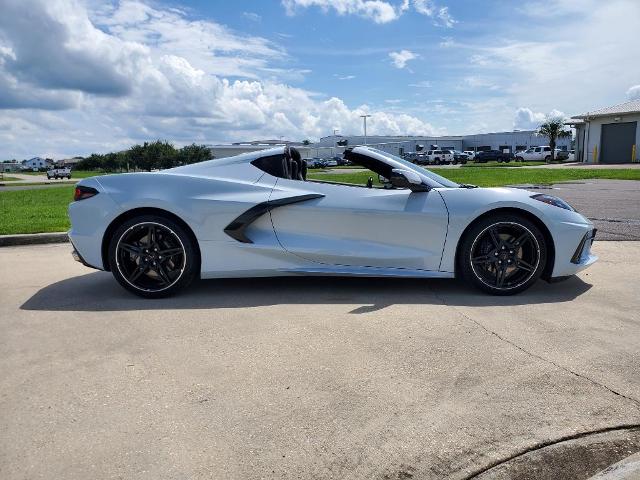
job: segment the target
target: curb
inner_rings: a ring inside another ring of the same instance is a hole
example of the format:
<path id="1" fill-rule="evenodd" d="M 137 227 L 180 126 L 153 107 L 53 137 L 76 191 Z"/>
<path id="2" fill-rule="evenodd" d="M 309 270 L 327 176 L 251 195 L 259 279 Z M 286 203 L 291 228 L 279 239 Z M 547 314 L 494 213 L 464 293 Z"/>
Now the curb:
<path id="1" fill-rule="evenodd" d="M 50 233 L 23 234 L 9 235 L 0 235 L 0 247 L 12 246 L 59 243 L 67 243 L 69 240 L 67 232 L 54 232 Z"/>

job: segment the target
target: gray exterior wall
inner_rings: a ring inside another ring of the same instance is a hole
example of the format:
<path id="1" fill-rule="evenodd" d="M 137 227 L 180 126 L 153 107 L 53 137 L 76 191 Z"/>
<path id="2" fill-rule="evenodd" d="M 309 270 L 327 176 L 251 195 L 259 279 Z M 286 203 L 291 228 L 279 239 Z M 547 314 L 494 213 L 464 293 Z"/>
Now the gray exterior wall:
<path id="1" fill-rule="evenodd" d="M 424 146 L 424 151 L 428 150 L 432 145 L 436 145 L 440 148 L 450 148 L 456 150 L 474 150 L 479 147 L 488 147 L 492 149 L 500 149 L 504 146 L 514 152 L 518 146 L 526 147 L 548 145 L 548 138 L 541 136 L 537 136 L 534 131 L 519 131 L 515 132 L 504 132 L 459 136 L 368 136 L 366 140 L 367 145 L 395 155 L 406 153 L 416 152 L 416 145 Z M 328 158 L 342 154 L 345 148 L 366 144 L 364 136 L 350 136 L 332 135 L 320 139 L 317 143 L 307 146 L 296 146 L 304 158 L 311 158 L 315 157 Z M 260 150 L 273 147 L 273 145 L 210 145 L 213 155 L 217 158 L 222 158 L 247 152 Z M 570 149 L 571 138 L 557 140 L 558 148 Z M 347 146 L 339 146 L 337 142 L 347 139 Z"/>
<path id="2" fill-rule="evenodd" d="M 583 161 L 587 163 L 593 163 L 598 159 L 594 158 L 595 148 L 597 147 L 598 158 L 602 150 L 601 139 L 602 124 L 607 124 L 623 122 L 638 122 L 636 130 L 636 158 L 632 160 L 636 162 L 640 161 L 640 128 L 640 113 L 628 115 L 614 115 L 606 117 L 600 117 L 586 121 L 585 127 L 585 137 L 583 145 L 580 145 L 580 149 L 584 148 L 584 154 Z M 620 118 L 619 122 L 615 122 L 615 118 Z M 631 158 L 631 152 L 629 152 L 629 158 Z"/>
<path id="3" fill-rule="evenodd" d="M 399 153 L 401 147 L 405 153 L 416 151 L 416 145 L 423 145 L 427 150 L 432 145 L 437 145 L 441 148 L 452 147 L 457 150 L 473 150 L 483 147 L 497 150 L 505 147 L 513 152 L 519 147 L 526 147 L 548 145 L 549 141 L 547 137 L 536 135 L 535 130 L 521 131 L 501 132 L 459 136 L 426 137 L 408 136 L 404 137 L 398 136 L 367 136 L 367 144 L 395 154 Z M 338 141 L 346 139 L 348 142 L 348 146 L 361 145 L 365 143 L 364 136 L 337 136 L 324 137 L 314 146 L 327 147 L 336 147 Z M 570 149 L 571 143 L 571 138 L 557 140 L 557 148 Z"/>

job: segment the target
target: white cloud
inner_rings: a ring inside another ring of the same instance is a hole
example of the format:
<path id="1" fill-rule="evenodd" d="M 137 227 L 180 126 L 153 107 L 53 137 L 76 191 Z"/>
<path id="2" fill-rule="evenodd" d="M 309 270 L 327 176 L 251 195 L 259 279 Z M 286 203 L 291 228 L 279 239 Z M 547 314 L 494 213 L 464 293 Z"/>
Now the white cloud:
<path id="1" fill-rule="evenodd" d="M 124 148 L 136 142 L 160 138 L 183 144 L 194 142 L 211 142 L 284 135 L 289 138 L 317 138 L 337 128 L 345 134 L 361 132 L 361 113 L 371 113 L 370 130 L 372 134 L 435 134 L 443 131 L 412 115 L 373 111 L 365 105 L 351 109 L 339 97 L 325 98 L 318 94 L 290 86 L 281 81 L 292 72 L 277 65 L 288 58 L 283 49 L 262 38 L 240 35 L 215 22 L 192 19 L 180 10 L 155 7 L 136 1 L 124 1 L 88 12 L 84 3 L 70 3 L 65 0 L 28 0 L 29 16 L 24 13 L 22 0 L 2 0 L 7 5 L 0 20 L 0 110 L 0 134 L 1 156 L 28 156 L 38 154 L 61 156 Z M 45 36 L 36 33 L 42 23 L 51 27 Z M 260 81 L 256 77 L 273 79 Z M 54 59 L 42 58 L 47 54 Z"/>
<path id="2" fill-rule="evenodd" d="M 354 75 L 344 75 L 334 74 L 334 78 L 335 77 L 339 80 L 351 80 L 356 78 L 356 76 Z"/>
<path id="3" fill-rule="evenodd" d="M 504 95 L 509 99 L 510 107 L 515 109 L 517 105 L 536 105 L 545 110 L 560 106 L 571 114 L 577 114 L 623 101 L 623 93 L 640 78 L 640 62 L 629 62 L 628 46 L 637 44 L 637 20 L 640 16 L 640 3 L 635 0 L 613 0 L 606 2 L 591 0 L 578 1 L 572 0 L 558 1 L 550 5 L 538 2 L 530 2 L 523 11 L 522 21 L 513 26 L 507 26 L 491 40 L 483 45 L 478 42 L 464 47 L 470 51 L 471 68 L 469 74 L 500 76 Z M 559 15 L 555 15 L 555 5 L 560 8 Z"/>
<path id="4" fill-rule="evenodd" d="M 395 20 L 399 17 L 399 13 L 389 2 L 378 0 L 281 0 L 284 6 L 288 15 L 295 15 L 296 8 L 319 7 L 325 11 L 332 9 L 336 11 L 339 15 L 357 15 L 372 20 L 376 23 L 386 23 Z"/>
<path id="5" fill-rule="evenodd" d="M 461 88 L 478 89 L 498 90 L 500 87 L 492 81 L 486 78 L 472 75 L 473 76 L 467 76 L 462 78 Z"/>
<path id="6" fill-rule="evenodd" d="M 419 88 L 430 88 L 432 87 L 432 83 L 430 81 L 426 80 L 423 80 L 418 82 L 409 84 L 408 86 L 410 87 Z"/>
<path id="7" fill-rule="evenodd" d="M 260 22 L 262 19 L 262 17 L 258 14 L 254 12 L 243 12 L 242 14 L 244 18 L 256 22 Z"/>
<path id="8" fill-rule="evenodd" d="M 453 18 L 449 12 L 448 7 L 440 7 L 436 16 L 437 20 L 436 25 L 442 26 L 447 28 L 451 28 L 457 21 Z"/>
<path id="9" fill-rule="evenodd" d="M 413 4 L 416 12 L 434 19 L 434 25 L 450 28 L 457 22 L 449 12 L 448 7 L 447 6 L 439 7 L 434 0 L 413 0 Z"/>
<path id="10" fill-rule="evenodd" d="M 319 7 L 324 11 L 334 10 L 340 15 L 354 15 L 369 19 L 380 24 L 391 22 L 399 19 L 405 12 L 409 11 L 411 4 L 417 13 L 433 18 L 434 25 L 450 28 L 457 22 L 451 15 L 446 6 L 440 7 L 432 0 L 404 0 L 399 4 L 381 0 L 281 0 L 288 15 L 293 16 L 299 8 Z"/>
<path id="11" fill-rule="evenodd" d="M 408 61 L 418 58 L 416 54 L 408 50 L 403 50 L 396 52 L 390 52 L 389 57 L 391 58 L 392 62 L 396 68 L 401 69 L 405 68 Z"/>
<path id="12" fill-rule="evenodd" d="M 513 124 L 513 128 L 519 130 L 532 130 L 537 129 L 547 118 L 564 118 L 567 116 L 562 112 L 555 109 L 546 114 L 539 112 L 535 112 L 528 108 L 517 108 Z"/>
<path id="13" fill-rule="evenodd" d="M 639 84 L 629 88 L 626 93 L 628 99 L 631 100 L 640 100 L 640 84 Z"/>

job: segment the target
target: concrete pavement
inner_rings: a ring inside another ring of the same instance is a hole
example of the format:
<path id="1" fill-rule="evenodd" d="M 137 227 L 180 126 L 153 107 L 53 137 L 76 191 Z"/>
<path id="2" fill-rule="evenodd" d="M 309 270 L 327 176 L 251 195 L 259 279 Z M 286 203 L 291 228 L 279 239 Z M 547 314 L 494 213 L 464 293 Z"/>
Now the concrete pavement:
<path id="1" fill-rule="evenodd" d="M 552 286 L 543 282 L 515 297 L 488 297 L 454 281 L 311 278 L 200 281 L 181 296 L 157 301 L 135 298 L 120 288 L 108 273 L 92 271 L 71 260 L 69 245 L 0 248 L 0 477 L 4 479 L 46 478 L 51 479 L 247 479 L 272 478 L 397 479 L 465 478 L 519 454 L 556 440 L 607 428 L 640 424 L 640 294 L 640 242 L 596 242 L 593 249 L 602 259 L 583 274 Z M 582 473 L 589 476 L 605 468 L 600 465 Z M 611 464 L 624 458 L 611 454 Z"/>

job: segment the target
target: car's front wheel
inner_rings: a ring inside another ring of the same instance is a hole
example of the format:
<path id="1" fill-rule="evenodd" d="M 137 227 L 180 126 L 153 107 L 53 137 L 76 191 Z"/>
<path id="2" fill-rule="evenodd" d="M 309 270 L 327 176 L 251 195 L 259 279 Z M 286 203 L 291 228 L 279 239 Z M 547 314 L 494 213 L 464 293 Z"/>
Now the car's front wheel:
<path id="1" fill-rule="evenodd" d="M 463 239 L 459 255 L 459 266 L 463 278 L 478 288 L 494 295 L 510 295 L 524 291 L 537 281 L 545 268 L 548 250 L 544 236 L 536 225 L 520 215 L 508 214 L 497 214 L 479 221 L 470 228 Z"/>
<path id="2" fill-rule="evenodd" d="M 200 261 L 197 248 L 192 239 L 182 226 L 168 218 L 157 215 L 143 215 L 128 220 L 118 227 L 113 234 L 109 246 L 109 264 L 114 277 L 124 288 L 140 296 L 148 298 L 159 298 L 171 295 L 186 287 L 198 274 Z"/>

